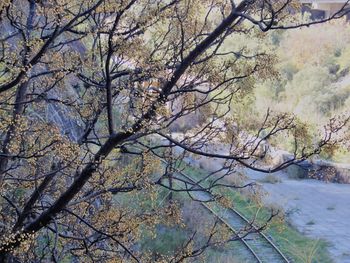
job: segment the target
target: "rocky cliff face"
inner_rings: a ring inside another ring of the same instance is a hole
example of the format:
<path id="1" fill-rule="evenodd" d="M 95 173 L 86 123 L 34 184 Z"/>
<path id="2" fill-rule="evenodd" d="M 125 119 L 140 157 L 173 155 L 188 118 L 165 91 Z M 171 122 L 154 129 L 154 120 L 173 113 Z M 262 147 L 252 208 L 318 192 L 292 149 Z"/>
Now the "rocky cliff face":
<path id="1" fill-rule="evenodd" d="M 66 135 L 70 140 L 77 142 L 79 138 L 83 131 L 82 125 L 81 125 L 80 121 L 71 117 L 72 113 L 71 112 L 68 108 L 61 105 L 55 104 L 50 102 L 47 106 L 46 112 L 46 116 L 45 116 L 47 121 L 54 124 L 60 128 L 62 134 Z"/>

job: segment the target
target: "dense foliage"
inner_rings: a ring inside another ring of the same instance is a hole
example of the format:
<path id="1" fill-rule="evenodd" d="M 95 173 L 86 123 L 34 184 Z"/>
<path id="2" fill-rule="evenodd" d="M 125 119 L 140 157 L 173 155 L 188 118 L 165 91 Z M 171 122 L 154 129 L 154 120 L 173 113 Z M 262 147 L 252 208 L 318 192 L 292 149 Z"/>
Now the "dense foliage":
<path id="1" fill-rule="evenodd" d="M 308 123 L 314 132 L 331 117 L 348 111 L 350 103 L 349 62 L 348 62 L 350 31 L 350 27 L 346 21 L 332 21 L 331 23 L 285 32 L 273 32 L 269 38 L 276 51 L 278 58 L 279 78 L 260 83 L 252 96 L 254 101 L 251 111 L 264 112 L 269 106 L 272 110 L 294 112 L 301 120 Z M 331 154 L 324 154 L 323 157 L 345 162 L 349 156 L 345 154 L 349 146 L 346 142 L 336 151 Z M 280 141 L 277 146 L 290 151 L 292 142 L 284 143 Z"/>

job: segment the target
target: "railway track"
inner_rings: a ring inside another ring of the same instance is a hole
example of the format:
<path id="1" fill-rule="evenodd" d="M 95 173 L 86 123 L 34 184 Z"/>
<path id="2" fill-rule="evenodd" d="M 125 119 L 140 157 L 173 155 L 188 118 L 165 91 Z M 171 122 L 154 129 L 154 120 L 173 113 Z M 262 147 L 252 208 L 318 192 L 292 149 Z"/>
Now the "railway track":
<path id="1" fill-rule="evenodd" d="M 191 193 L 192 197 L 203 202 L 200 203 L 212 213 L 236 235 L 237 235 L 244 246 L 251 256 L 249 262 L 270 263 L 290 263 L 289 259 L 285 256 L 271 239 L 263 233 L 245 217 L 234 208 L 227 209 L 216 202 L 208 202 L 209 200 L 213 200 L 213 195 L 207 191 L 203 190 L 204 191 L 192 191 Z M 176 175 L 188 181 L 188 182 L 196 185 L 196 190 L 204 189 L 204 187 L 196 183 L 192 178 L 181 171 L 176 170 Z M 178 185 L 186 187 L 185 182 L 177 182 Z M 245 233 L 244 230 L 248 227 L 249 231 Z M 161 160 L 166 164 L 168 163 L 164 160 Z"/>

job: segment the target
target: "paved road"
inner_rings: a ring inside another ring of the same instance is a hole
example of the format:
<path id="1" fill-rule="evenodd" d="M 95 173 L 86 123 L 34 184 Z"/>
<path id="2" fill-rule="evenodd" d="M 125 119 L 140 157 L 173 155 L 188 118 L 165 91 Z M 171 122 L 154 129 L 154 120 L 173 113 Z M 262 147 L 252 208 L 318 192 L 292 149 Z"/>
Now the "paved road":
<path id="1" fill-rule="evenodd" d="M 350 185 L 327 183 L 314 180 L 299 180 L 282 179 L 282 182 L 277 184 L 263 184 L 269 194 L 266 200 L 267 202 L 277 204 L 281 206 L 287 211 L 291 212 L 289 216 L 291 223 L 300 231 L 313 238 L 321 238 L 330 242 L 331 245 L 330 250 L 335 262 L 344 263 L 350 263 Z"/>

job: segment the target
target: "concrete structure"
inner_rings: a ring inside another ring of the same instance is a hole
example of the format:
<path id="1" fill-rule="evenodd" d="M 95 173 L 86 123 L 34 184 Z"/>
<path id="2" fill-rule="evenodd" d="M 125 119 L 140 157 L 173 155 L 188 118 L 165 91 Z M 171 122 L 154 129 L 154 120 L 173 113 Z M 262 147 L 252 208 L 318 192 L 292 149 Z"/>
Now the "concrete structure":
<path id="1" fill-rule="evenodd" d="M 310 8 L 312 12 L 313 11 L 324 12 L 324 17 L 326 18 L 332 15 L 341 9 L 347 2 L 347 0 L 300 0 L 301 3 L 304 4 Z"/>

